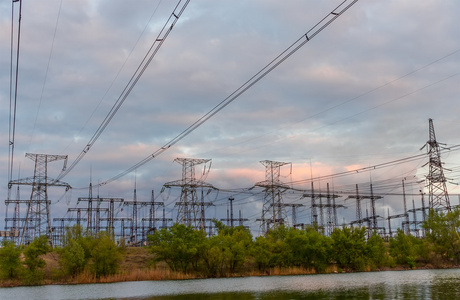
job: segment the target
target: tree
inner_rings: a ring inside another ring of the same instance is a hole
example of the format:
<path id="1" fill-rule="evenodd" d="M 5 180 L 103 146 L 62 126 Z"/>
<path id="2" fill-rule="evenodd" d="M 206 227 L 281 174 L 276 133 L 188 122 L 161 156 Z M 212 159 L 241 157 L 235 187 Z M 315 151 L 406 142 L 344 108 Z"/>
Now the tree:
<path id="1" fill-rule="evenodd" d="M 372 235 L 367 241 L 366 248 L 367 246 L 367 255 L 372 268 L 380 268 L 385 266 L 388 262 L 388 258 L 387 249 L 383 240 L 381 236 L 374 231 Z"/>
<path id="2" fill-rule="evenodd" d="M 422 244 L 422 242 L 416 238 L 410 235 L 405 234 L 402 229 L 398 229 L 395 237 L 390 239 L 390 255 L 395 259 L 397 264 L 407 265 L 411 268 L 415 268 L 417 258 L 420 252 L 420 248 Z"/>
<path id="3" fill-rule="evenodd" d="M 332 246 L 332 256 L 336 261 L 339 267 L 342 268 L 356 270 L 360 271 L 364 269 L 367 263 L 366 260 L 366 243 L 365 239 L 366 231 L 365 227 L 345 227 L 341 229 L 335 228 L 331 234 Z"/>
<path id="4" fill-rule="evenodd" d="M 267 232 L 265 236 L 268 246 L 270 253 L 269 267 L 286 267 L 290 266 L 287 246 L 285 242 L 287 236 L 289 231 L 289 229 L 283 225 L 272 229 Z"/>
<path id="5" fill-rule="evenodd" d="M 218 235 L 214 238 L 220 246 L 222 250 L 222 260 L 223 266 L 228 272 L 233 273 L 237 271 L 241 267 L 247 256 L 249 252 L 252 242 L 252 235 L 249 230 L 243 226 L 234 227 L 230 227 L 226 226 L 221 222 L 215 220 L 214 223 L 218 230 Z"/>
<path id="6" fill-rule="evenodd" d="M 87 263 L 87 260 L 85 256 L 85 252 L 83 248 L 77 240 L 71 240 L 59 251 L 60 255 L 60 259 L 59 261 L 61 266 L 65 273 L 73 276 L 83 271 Z"/>
<path id="7" fill-rule="evenodd" d="M 430 210 L 427 220 L 422 226 L 425 230 L 427 241 L 431 243 L 435 253 L 440 256 L 442 260 L 448 261 L 452 261 L 457 264 L 460 262 L 460 238 L 459 234 L 460 230 L 460 210 L 456 208 L 446 213 L 440 211 Z"/>
<path id="8" fill-rule="evenodd" d="M 73 276 L 83 271 L 87 263 L 91 256 L 91 251 L 95 244 L 95 238 L 88 234 L 83 232 L 83 228 L 78 224 L 68 228 L 67 228 L 64 236 L 62 242 L 63 245 L 61 249 L 57 249 L 60 256 L 59 262 L 64 272 L 65 273 Z"/>
<path id="9" fill-rule="evenodd" d="M 195 230 L 190 226 L 176 223 L 171 227 L 167 229 L 164 228 L 147 237 L 151 246 L 151 252 L 156 255 L 154 261 L 165 261 L 173 271 L 181 271 L 186 273 L 191 267 L 196 270 L 198 269 L 198 263 L 200 259 L 200 252 L 206 239 L 206 233 L 200 230 Z"/>
<path id="10" fill-rule="evenodd" d="M 224 264 L 223 253 L 224 249 L 222 247 L 221 242 L 221 238 L 217 236 L 213 236 L 206 239 L 198 251 L 201 253 L 203 263 L 203 267 L 201 271 L 208 277 L 216 277 L 224 273 Z"/>
<path id="11" fill-rule="evenodd" d="M 48 242 L 48 238 L 44 235 L 34 239 L 24 250 L 24 255 L 25 259 L 24 262 L 27 268 L 25 274 L 25 283 L 32 285 L 38 284 L 42 281 L 43 277 L 43 273 L 42 269 L 46 264 L 45 260 L 39 256 L 41 256 L 52 250 Z"/>
<path id="12" fill-rule="evenodd" d="M 45 254 L 52 250 L 45 235 L 43 235 L 34 239 L 24 250 L 25 261 L 24 262 L 28 269 L 32 271 L 37 270 L 35 269 L 43 268 L 46 264 L 44 259 L 39 257 Z"/>
<path id="13" fill-rule="evenodd" d="M 330 242 L 330 238 L 318 232 L 312 227 L 308 227 L 303 230 L 292 228 L 288 230 L 285 241 L 287 258 L 285 260 L 289 266 L 300 266 L 306 268 L 314 268 L 320 272 L 325 270 L 329 262 Z"/>
<path id="14" fill-rule="evenodd" d="M 121 254 L 114 241 L 110 233 L 102 232 L 101 231 L 95 240 L 95 244 L 91 251 L 91 255 L 92 261 L 91 268 L 93 272 L 96 276 L 97 279 L 103 276 L 115 274 L 118 268 L 120 262 L 122 258 Z"/>
<path id="15" fill-rule="evenodd" d="M 0 270 L 2 278 L 13 279 L 17 278 L 20 272 L 21 268 L 21 262 L 20 257 L 21 253 L 21 249 L 14 244 L 14 242 L 7 240 L 3 240 L 1 244 L 0 253 Z"/>
<path id="16" fill-rule="evenodd" d="M 250 251 L 251 255 L 254 259 L 254 261 L 256 264 L 259 270 L 264 272 L 268 269 L 267 268 L 271 267 L 271 263 L 273 260 L 272 258 L 271 245 L 267 238 L 264 236 L 258 236 L 253 244 L 253 245 Z"/>

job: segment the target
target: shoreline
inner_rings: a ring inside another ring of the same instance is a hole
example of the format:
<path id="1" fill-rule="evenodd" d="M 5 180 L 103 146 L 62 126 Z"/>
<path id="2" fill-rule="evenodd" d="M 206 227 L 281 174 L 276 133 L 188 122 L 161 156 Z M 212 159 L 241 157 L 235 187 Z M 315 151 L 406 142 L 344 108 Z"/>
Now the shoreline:
<path id="1" fill-rule="evenodd" d="M 460 269 L 460 265 L 440 266 L 425 265 L 420 267 L 412 268 L 397 266 L 393 268 L 387 267 L 373 270 L 357 271 L 332 270 L 319 273 L 311 270 L 307 270 L 300 268 L 286 268 L 282 269 L 276 268 L 271 269 L 264 272 L 246 272 L 239 274 L 233 274 L 225 276 L 211 277 L 200 276 L 199 274 L 184 274 L 160 268 L 139 270 L 141 269 L 133 270 L 128 273 L 122 271 L 117 274 L 104 277 L 98 279 L 88 277 L 88 272 L 84 272 L 72 279 L 58 280 L 45 279 L 41 284 L 35 286 L 56 285 L 71 285 L 90 284 L 113 283 L 144 281 L 176 281 L 200 279 L 234 278 L 249 277 L 284 276 L 318 275 L 321 274 L 336 274 L 359 273 L 375 272 L 398 271 L 448 269 Z M 0 282 L 0 288 L 27 287 L 32 285 L 21 284 L 20 280 L 9 281 L 8 279 Z"/>

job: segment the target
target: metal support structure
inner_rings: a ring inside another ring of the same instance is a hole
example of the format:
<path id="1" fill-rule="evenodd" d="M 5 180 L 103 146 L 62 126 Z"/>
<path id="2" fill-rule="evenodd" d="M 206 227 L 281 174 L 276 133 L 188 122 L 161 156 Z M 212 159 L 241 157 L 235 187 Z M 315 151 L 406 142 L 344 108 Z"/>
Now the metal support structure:
<path id="1" fill-rule="evenodd" d="M 282 196 L 283 191 L 289 188 L 289 187 L 280 181 L 280 175 L 281 167 L 290 164 L 290 163 L 272 161 L 268 160 L 259 162 L 265 166 L 265 181 L 259 182 L 255 184 L 256 186 L 263 187 L 265 191 L 264 196 L 264 201 L 262 209 L 262 214 L 260 219 L 261 223 L 260 227 L 263 234 L 266 234 L 270 229 L 274 229 L 279 226 L 287 224 L 287 217 L 283 203 Z"/>
<path id="2" fill-rule="evenodd" d="M 434 128 L 433 121 L 430 117 L 429 122 L 429 139 L 426 143 L 421 149 L 425 147 L 427 148 L 427 152 L 429 156 L 429 171 L 426 177 L 428 181 L 429 207 L 430 209 L 443 210 L 451 210 L 451 207 L 446 183 L 447 181 L 445 177 L 441 160 L 441 149 L 440 145 L 445 145 L 437 142 Z"/>
<path id="3" fill-rule="evenodd" d="M 305 206 L 302 204 L 283 204 L 287 207 L 291 207 L 291 216 L 292 226 L 295 228 L 303 228 L 305 224 L 303 223 L 298 223 L 297 220 L 297 208 L 300 207 Z"/>
<path id="4" fill-rule="evenodd" d="M 347 198 L 356 199 L 356 220 L 352 221 L 351 224 L 357 224 L 361 227 L 364 221 L 368 223 L 367 229 L 368 227 L 368 236 L 372 235 L 372 232 L 383 228 L 379 227 L 377 221 L 380 216 L 376 214 L 375 204 L 375 200 L 381 199 L 384 197 L 374 195 L 373 188 L 372 184 L 370 184 L 370 196 L 359 195 L 358 184 L 356 184 L 356 195 L 351 195 Z M 371 216 L 368 216 L 368 212 L 366 209 L 366 218 L 362 218 L 361 207 L 361 200 L 370 198 L 371 202 Z"/>
<path id="5" fill-rule="evenodd" d="M 404 178 L 402 181 L 403 195 L 403 199 L 404 211 L 405 221 L 401 224 L 403 224 L 403 232 L 404 231 L 406 235 L 408 235 L 410 234 L 409 221 L 409 213 L 408 213 L 406 197 L 405 189 Z M 404 225 L 405 223 L 406 225 L 405 227 Z"/>
<path id="6" fill-rule="evenodd" d="M 27 204 L 27 211 L 22 228 L 20 244 L 25 244 L 29 243 L 35 238 L 42 235 L 47 235 L 51 246 L 53 246 L 53 237 L 50 213 L 50 202 L 48 198 L 48 187 L 54 186 L 65 187 L 66 191 L 71 188 L 69 184 L 48 177 L 48 163 L 61 160 L 64 160 L 63 170 L 65 170 L 67 162 L 67 155 L 34 154 L 30 153 L 26 153 L 25 156 L 34 161 L 35 165 L 34 170 L 34 176 L 9 182 L 9 189 L 14 185 L 28 185 L 32 186 L 30 200 Z"/>
<path id="7" fill-rule="evenodd" d="M 181 192 L 180 201 L 175 204 L 178 208 L 177 218 L 176 222 L 182 224 L 198 229 L 205 230 L 205 223 L 204 208 L 212 205 L 212 203 L 206 202 L 203 201 L 203 194 L 200 201 L 197 194 L 197 189 L 201 188 L 203 190 L 204 188 L 213 189 L 213 186 L 196 177 L 195 166 L 208 163 L 212 160 L 208 159 L 176 158 L 174 161 L 182 165 L 182 179 L 164 184 L 165 187 L 170 187 L 174 186 L 181 187 Z M 210 170 L 210 164 L 206 171 L 206 165 L 204 165 L 203 176 L 204 178 Z"/>
<path id="8" fill-rule="evenodd" d="M 325 233 L 329 235 L 332 231 L 337 225 L 337 208 L 347 208 L 343 205 L 337 205 L 335 201 L 336 197 L 337 198 L 341 196 L 334 194 L 330 194 L 329 183 L 327 183 L 327 190 L 326 194 L 322 193 L 315 193 L 314 188 L 313 181 L 311 187 L 311 194 L 305 192 L 302 197 L 311 197 L 311 225 Z M 324 224 L 324 208 L 326 208 L 326 224 Z M 320 208 L 320 221 L 318 225 L 318 222 L 318 208 Z M 326 203 L 322 203 L 322 198 L 326 198 Z M 316 202 L 316 198 L 320 199 L 319 203 Z"/>
<path id="9" fill-rule="evenodd" d="M 116 198 L 110 197 L 104 198 L 99 196 L 95 198 L 78 198 L 78 201 L 92 201 L 90 202 L 96 201 L 97 205 L 95 209 L 92 207 L 91 212 L 96 211 L 94 231 L 96 234 L 99 233 L 102 227 L 100 225 L 101 218 L 100 213 L 103 212 L 108 212 L 107 222 L 108 221 L 107 227 L 109 231 L 111 231 L 113 238 L 114 236 L 114 229 L 115 229 L 114 225 L 115 213 L 115 203 L 119 203 L 121 206 L 124 202 L 124 198 Z M 108 208 L 101 208 L 101 204 L 105 202 L 110 206 Z M 82 211 L 87 210 L 85 209 L 81 209 Z"/>
<path id="10" fill-rule="evenodd" d="M 311 200 L 311 224 L 315 227 L 319 226 L 318 225 L 318 216 L 316 202 L 316 197 L 314 191 L 314 184 L 312 180 L 311 185 L 311 196 L 310 194 Z"/>
<path id="11" fill-rule="evenodd" d="M 239 212 L 239 216 L 238 218 L 234 218 L 233 207 L 233 201 L 236 200 L 232 197 L 230 197 L 228 198 L 230 206 L 230 210 L 227 210 L 227 218 L 221 219 L 219 220 L 227 223 L 227 226 L 234 227 L 235 227 L 235 222 L 238 222 L 238 226 L 244 226 L 244 222 L 249 220 L 245 218 L 242 218 L 242 214 L 240 209 Z"/>

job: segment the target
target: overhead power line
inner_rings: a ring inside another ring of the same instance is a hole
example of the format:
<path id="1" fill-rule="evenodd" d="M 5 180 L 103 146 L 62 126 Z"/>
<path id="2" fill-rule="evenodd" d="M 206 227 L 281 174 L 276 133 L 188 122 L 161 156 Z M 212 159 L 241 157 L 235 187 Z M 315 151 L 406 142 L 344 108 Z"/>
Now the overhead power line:
<path id="1" fill-rule="evenodd" d="M 8 182 L 12 181 L 12 176 L 14 164 L 15 133 L 16 123 L 17 100 L 18 90 L 18 77 L 19 65 L 20 43 L 21 30 L 22 8 L 22 0 L 16 0 L 12 1 L 11 30 L 11 42 L 10 83 L 10 94 L 9 117 L 9 146 L 8 169 Z M 14 2 L 19 2 L 18 25 L 17 40 L 15 73 L 14 84 L 14 93 L 13 91 L 13 63 L 14 27 Z M 8 195 L 8 200 L 10 197 L 10 189 Z M 13 100 L 13 93 L 15 98 Z"/>
<path id="2" fill-rule="evenodd" d="M 104 185 L 117 180 L 122 177 L 132 172 L 155 158 L 187 136 L 215 115 L 235 100 L 263 78 L 297 51 L 329 25 L 359 0 L 348 1 L 350 0 L 345 0 L 329 13 L 308 31 L 299 38 L 258 72 L 232 93 L 200 118 L 166 144 L 136 164 L 117 175 L 99 184 L 99 186 Z"/>
<path id="3" fill-rule="evenodd" d="M 295 185 L 307 183 L 312 181 L 316 181 L 345 176 L 354 174 L 359 173 L 368 172 L 374 170 L 381 169 L 381 168 L 393 166 L 418 160 L 427 156 L 426 152 L 421 154 L 415 155 L 408 157 L 395 160 L 367 167 L 360 168 L 348 171 L 341 172 L 329 175 L 315 177 L 310 179 L 306 179 L 295 181 L 290 182 L 291 185 Z M 447 149 L 443 149 L 443 151 L 455 151 L 460 150 L 460 145 L 453 145 Z"/>
<path id="4" fill-rule="evenodd" d="M 155 40 L 125 87 L 115 103 L 101 124 L 87 144 L 72 164 L 58 176 L 56 180 L 59 180 L 66 176 L 81 160 L 91 148 L 103 132 L 127 98 L 157 53 L 172 30 L 190 1 L 190 0 L 183 1 L 179 0 L 173 11 L 169 17 Z"/>
<path id="5" fill-rule="evenodd" d="M 39 100 L 39 102 L 31 135 L 29 144 L 30 146 L 37 124 L 38 118 L 40 111 L 42 103 L 44 93 L 48 77 L 49 70 L 53 53 L 55 41 L 57 33 L 62 6 L 62 0 L 60 2 L 60 3 L 56 20 L 54 32 L 47 64 L 45 72 L 44 79 Z"/>

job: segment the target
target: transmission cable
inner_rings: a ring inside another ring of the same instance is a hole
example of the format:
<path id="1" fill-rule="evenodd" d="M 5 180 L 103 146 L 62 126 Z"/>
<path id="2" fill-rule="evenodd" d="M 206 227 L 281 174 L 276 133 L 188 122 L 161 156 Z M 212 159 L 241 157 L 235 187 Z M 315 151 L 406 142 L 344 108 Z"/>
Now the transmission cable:
<path id="1" fill-rule="evenodd" d="M 54 48 L 55 41 L 61 13 L 62 5 L 62 0 L 60 2 L 54 32 L 52 41 L 49 55 L 46 69 L 43 83 L 39 100 L 39 102 L 35 119 L 33 126 L 32 132 L 30 136 L 29 146 L 29 148 L 32 141 L 33 136 L 36 128 L 37 122 L 41 107 L 45 88 L 47 83 L 48 75 L 49 70 L 53 52 Z"/>
<path id="2" fill-rule="evenodd" d="M 421 154 L 415 155 L 408 157 L 395 160 L 367 167 L 359 168 L 354 170 L 346 171 L 329 175 L 315 177 L 310 179 L 306 179 L 294 181 L 291 184 L 296 185 L 301 184 L 313 181 L 322 180 L 330 178 L 342 177 L 343 176 L 370 171 L 382 168 L 396 165 L 409 162 L 415 161 L 427 156 L 426 152 Z M 443 151 L 456 151 L 460 150 L 460 144 L 456 144 Z"/>
<path id="3" fill-rule="evenodd" d="M 101 104 L 108 94 L 115 82 L 117 80 L 121 73 L 137 46 L 148 27 L 153 18 L 157 11 L 162 1 L 160 0 L 151 15 L 142 32 L 141 32 L 126 58 L 113 79 L 110 83 L 108 87 L 96 106 L 84 124 L 80 129 L 78 133 L 78 135 L 80 135 L 84 128 L 85 128 L 96 112 Z M 72 142 L 68 144 L 68 146 L 63 150 L 64 154 L 70 146 L 71 146 Z"/>
<path id="4" fill-rule="evenodd" d="M 292 125 L 301 123 L 309 119 L 311 119 L 330 111 L 340 107 L 354 101 L 364 97 L 384 88 L 398 81 L 410 76 L 431 66 L 449 57 L 459 53 L 460 49 L 457 49 L 441 57 L 403 75 L 395 79 L 388 81 L 381 85 L 372 88 L 358 95 L 343 101 L 328 108 L 324 109 L 320 111 L 307 116 L 302 119 L 272 131 L 263 133 L 259 135 L 242 141 L 234 144 L 235 145 L 239 145 L 254 141 L 255 140 L 284 129 L 291 127 Z M 329 126 L 336 123 L 346 120 L 347 119 L 343 119 L 324 126 Z M 425 88 L 435 84 L 439 83 L 444 80 L 442 80 L 425 87 Z M 456 75 L 455 74 L 445 79 L 446 80 Z M 411 94 L 407 94 L 401 97 L 409 96 Z M 423 89 L 423 88 L 415 90 L 418 91 Z M 261 146 L 265 147 L 266 145 Z M 398 100 L 398 98 L 394 100 Z M 352 117 L 356 115 L 350 116 Z"/>
<path id="5" fill-rule="evenodd" d="M 18 94 L 18 74 L 19 68 L 20 40 L 21 30 L 22 8 L 22 0 L 16 0 L 12 2 L 12 15 L 11 34 L 10 75 L 10 94 L 9 117 L 9 141 L 8 178 L 8 182 L 12 181 L 13 168 L 14 164 L 15 131 L 16 127 L 17 96 Z M 16 56 L 15 76 L 14 83 L 14 101 L 13 98 L 13 56 L 14 32 L 13 28 L 14 22 L 14 2 L 19 2 L 19 12 L 17 41 Z M 11 190 L 9 187 L 8 192 L 8 199 L 10 199 L 10 194 Z"/>
<path id="6" fill-rule="evenodd" d="M 125 87 L 115 103 L 101 124 L 87 144 L 72 164 L 67 169 L 63 170 L 56 180 L 59 180 L 66 176 L 81 160 L 95 143 L 113 118 L 137 83 L 157 53 L 172 30 L 190 1 L 191 0 L 187 0 L 181 5 L 182 0 L 179 0 L 173 11 L 169 17 L 155 40 Z"/>
<path id="7" fill-rule="evenodd" d="M 101 186 L 117 180 L 144 165 L 174 145 L 187 136 L 215 115 L 235 100 L 272 71 L 318 34 L 353 5 L 359 0 L 345 0 L 336 7 L 333 11 L 329 13 L 321 20 L 286 49 L 263 68 L 227 97 L 187 128 L 163 146 L 136 164 L 119 174 L 106 181 L 100 183 Z"/>

